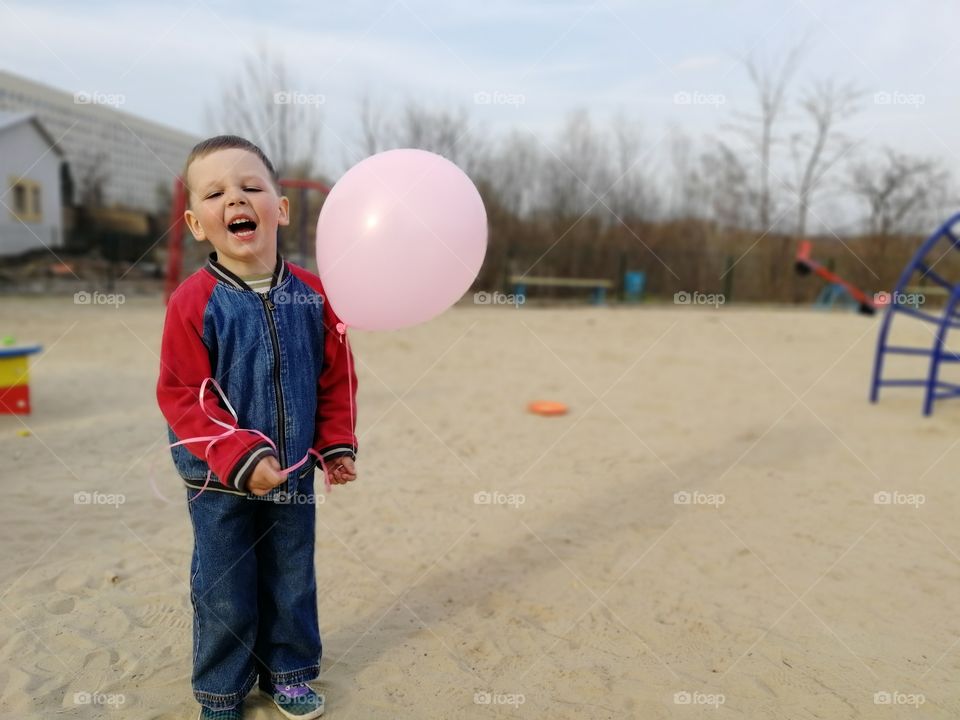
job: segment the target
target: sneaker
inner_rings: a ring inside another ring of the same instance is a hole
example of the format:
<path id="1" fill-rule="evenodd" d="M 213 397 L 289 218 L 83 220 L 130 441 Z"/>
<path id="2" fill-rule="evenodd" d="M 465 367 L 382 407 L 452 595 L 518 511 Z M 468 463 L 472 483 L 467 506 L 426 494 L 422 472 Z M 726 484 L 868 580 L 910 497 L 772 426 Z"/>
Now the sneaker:
<path id="1" fill-rule="evenodd" d="M 232 708 L 222 709 L 213 709 L 202 706 L 197 720 L 242 720 L 242 713 L 241 706 L 238 705 Z"/>
<path id="2" fill-rule="evenodd" d="M 260 691 L 271 697 L 276 706 L 284 716 L 293 720 L 311 720 L 324 714 L 324 697 L 318 694 L 305 683 L 292 685 L 274 685 L 271 692 L 261 686 Z"/>

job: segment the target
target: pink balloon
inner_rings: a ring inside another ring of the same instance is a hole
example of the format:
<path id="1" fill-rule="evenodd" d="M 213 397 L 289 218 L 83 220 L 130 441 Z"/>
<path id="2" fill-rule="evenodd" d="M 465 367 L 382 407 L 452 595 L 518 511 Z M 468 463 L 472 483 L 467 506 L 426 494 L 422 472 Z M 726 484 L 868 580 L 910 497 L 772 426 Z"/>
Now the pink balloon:
<path id="1" fill-rule="evenodd" d="M 415 149 L 396 149 L 373 155 L 350 168 L 335 185 L 322 206 L 317 227 L 317 260 L 319 273 L 332 308 L 347 326 L 368 330 L 396 329 L 424 322 L 444 312 L 468 290 L 479 271 L 486 251 L 487 217 L 479 192 L 466 174 L 451 162 L 434 153 Z"/>

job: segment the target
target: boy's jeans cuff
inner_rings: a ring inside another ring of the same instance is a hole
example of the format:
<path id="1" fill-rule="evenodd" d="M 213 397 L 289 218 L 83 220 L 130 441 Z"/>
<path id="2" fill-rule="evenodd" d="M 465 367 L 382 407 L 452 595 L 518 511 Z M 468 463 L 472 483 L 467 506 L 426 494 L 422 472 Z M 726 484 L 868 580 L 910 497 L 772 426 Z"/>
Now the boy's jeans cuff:
<path id="1" fill-rule="evenodd" d="M 197 702 L 205 707 L 212 709 L 225 709 L 234 707 L 241 703 L 252 688 L 257 678 L 255 669 L 253 669 L 244 682 L 241 689 L 238 693 L 222 694 L 210 693 L 194 689 L 194 696 Z"/>

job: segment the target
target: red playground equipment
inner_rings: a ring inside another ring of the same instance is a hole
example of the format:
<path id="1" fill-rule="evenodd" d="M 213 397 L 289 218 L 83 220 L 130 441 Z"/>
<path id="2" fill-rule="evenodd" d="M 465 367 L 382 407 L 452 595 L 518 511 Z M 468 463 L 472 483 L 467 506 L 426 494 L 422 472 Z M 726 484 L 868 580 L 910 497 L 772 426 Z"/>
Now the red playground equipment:
<path id="1" fill-rule="evenodd" d="M 873 315 L 877 308 L 876 300 L 855 286 L 849 283 L 811 258 L 812 243 L 808 240 L 801 240 L 799 245 L 795 260 L 795 268 L 798 274 L 803 275 L 814 273 L 835 287 L 841 288 L 855 301 L 859 304 L 859 311 L 863 314 Z"/>

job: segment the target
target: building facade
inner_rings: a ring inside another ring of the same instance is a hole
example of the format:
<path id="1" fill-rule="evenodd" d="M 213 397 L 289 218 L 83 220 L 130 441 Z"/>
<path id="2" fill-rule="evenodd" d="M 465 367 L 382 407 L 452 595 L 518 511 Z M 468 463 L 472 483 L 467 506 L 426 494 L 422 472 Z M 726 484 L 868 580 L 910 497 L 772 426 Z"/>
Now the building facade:
<path id="1" fill-rule="evenodd" d="M 97 204 L 107 207 L 120 207 L 151 213 L 163 210 L 163 190 L 169 191 L 188 153 L 199 138 L 135 116 L 118 109 L 123 97 L 83 92 L 72 93 L 52 88 L 13 74 L 0 70 L 0 112 L 33 113 L 61 150 L 69 168 L 75 195 L 65 202 L 84 203 L 86 198 L 95 198 Z"/>
<path id="2" fill-rule="evenodd" d="M 8 113 L 0 111 L 0 255 L 7 256 L 44 248 L 52 250 L 63 246 L 61 179 L 62 153 L 50 135 L 32 113 Z"/>

